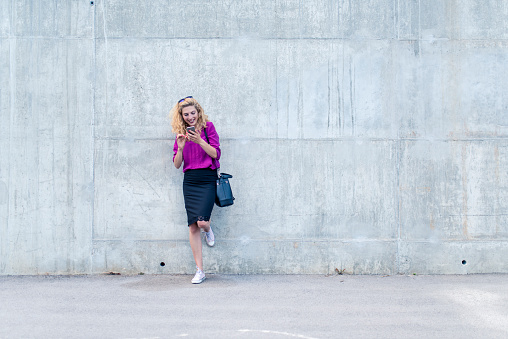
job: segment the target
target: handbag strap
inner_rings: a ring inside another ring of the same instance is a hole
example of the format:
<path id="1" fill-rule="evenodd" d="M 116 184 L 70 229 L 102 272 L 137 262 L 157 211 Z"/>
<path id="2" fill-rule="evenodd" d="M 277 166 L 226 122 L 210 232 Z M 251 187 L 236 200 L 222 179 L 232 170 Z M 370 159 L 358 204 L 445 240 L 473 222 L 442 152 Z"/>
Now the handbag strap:
<path id="1" fill-rule="evenodd" d="M 208 136 L 207 130 L 208 129 L 204 128 L 205 135 L 207 140 L 207 143 L 210 144 Z"/>
<path id="2" fill-rule="evenodd" d="M 216 165 L 217 175 L 219 179 L 221 176 L 220 172 L 220 168 L 215 164 L 215 160 L 217 159 L 213 158 L 212 159 L 212 163 Z M 204 128 L 205 135 L 207 140 L 207 143 L 210 144 L 208 135 L 207 130 L 207 128 Z"/>

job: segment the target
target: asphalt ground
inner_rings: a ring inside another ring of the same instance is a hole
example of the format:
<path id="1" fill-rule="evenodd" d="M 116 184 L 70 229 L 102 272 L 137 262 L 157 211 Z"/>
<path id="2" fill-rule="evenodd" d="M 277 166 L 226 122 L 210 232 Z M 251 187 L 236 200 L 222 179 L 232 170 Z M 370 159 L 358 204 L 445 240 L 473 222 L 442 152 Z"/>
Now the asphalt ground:
<path id="1" fill-rule="evenodd" d="M 508 338 L 508 275 L 374 276 L 334 275 L 226 275 L 208 274 L 206 281 L 199 285 L 191 285 L 189 275 L 142 275 L 138 276 L 98 275 L 76 276 L 0 276 L 0 338 L 281 338 Z"/>

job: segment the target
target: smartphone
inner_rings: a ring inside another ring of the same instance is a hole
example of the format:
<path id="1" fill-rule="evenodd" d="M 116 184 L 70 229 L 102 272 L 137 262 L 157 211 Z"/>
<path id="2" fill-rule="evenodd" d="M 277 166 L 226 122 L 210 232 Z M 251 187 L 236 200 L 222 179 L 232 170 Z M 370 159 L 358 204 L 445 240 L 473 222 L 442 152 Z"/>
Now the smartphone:
<path id="1" fill-rule="evenodd" d="M 187 131 L 189 132 L 190 131 L 195 132 L 195 126 L 189 126 L 191 127 L 187 127 Z"/>

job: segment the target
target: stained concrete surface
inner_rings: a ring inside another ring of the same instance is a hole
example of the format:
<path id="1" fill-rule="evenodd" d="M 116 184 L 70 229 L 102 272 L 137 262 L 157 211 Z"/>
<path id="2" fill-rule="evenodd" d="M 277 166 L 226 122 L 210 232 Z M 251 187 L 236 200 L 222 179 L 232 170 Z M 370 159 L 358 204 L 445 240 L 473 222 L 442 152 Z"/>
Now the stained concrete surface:
<path id="1" fill-rule="evenodd" d="M 0 276 L 0 338 L 272 338 L 506 338 L 508 334 L 508 275 L 389 276 L 313 275 L 232 275 L 208 274 L 208 279 L 200 285 L 191 285 L 189 275 L 106 276 L 102 275 L 78 276 Z"/>
<path id="2" fill-rule="evenodd" d="M 132 0 L 0 0 L 0 275 L 33 274 L 91 274 L 105 272 L 183 274 L 193 272 L 181 186 L 183 174 L 171 164 L 173 138 L 168 117 L 169 108 L 181 98 L 192 94 L 200 102 L 218 130 L 221 139 L 223 171 L 233 174 L 235 205 L 212 213 L 218 243 L 213 251 L 205 250 L 205 269 L 213 273 L 252 274 L 330 274 L 337 268 L 356 274 L 443 274 L 508 273 L 508 164 L 508 24 L 507 0 L 368 0 L 273 0 L 146 1 Z"/>

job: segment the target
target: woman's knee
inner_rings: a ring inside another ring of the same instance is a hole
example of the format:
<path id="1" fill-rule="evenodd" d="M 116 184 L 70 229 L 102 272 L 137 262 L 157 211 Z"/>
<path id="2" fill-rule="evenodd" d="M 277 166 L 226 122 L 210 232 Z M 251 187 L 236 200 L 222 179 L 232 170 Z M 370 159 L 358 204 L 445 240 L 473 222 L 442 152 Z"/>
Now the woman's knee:
<path id="1" fill-rule="evenodd" d="M 190 233 L 193 233 L 200 232 L 200 228 L 197 223 L 196 223 L 189 225 L 189 229 Z"/>
<path id="2" fill-rule="evenodd" d="M 210 222 L 208 221 L 197 221 L 197 227 L 202 228 L 208 228 L 208 226 Z"/>

